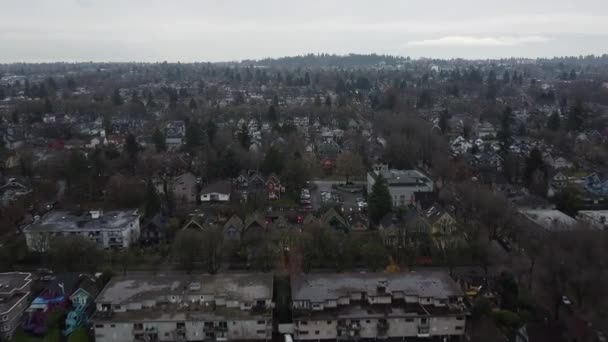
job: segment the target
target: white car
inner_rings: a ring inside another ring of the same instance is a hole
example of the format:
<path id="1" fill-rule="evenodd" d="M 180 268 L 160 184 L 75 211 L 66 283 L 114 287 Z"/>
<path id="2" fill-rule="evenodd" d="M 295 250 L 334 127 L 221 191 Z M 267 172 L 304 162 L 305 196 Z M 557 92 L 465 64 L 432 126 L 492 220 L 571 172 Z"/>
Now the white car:
<path id="1" fill-rule="evenodd" d="M 568 297 L 564 295 L 562 298 L 562 302 L 563 304 L 568 306 L 572 305 L 572 303 Z"/>

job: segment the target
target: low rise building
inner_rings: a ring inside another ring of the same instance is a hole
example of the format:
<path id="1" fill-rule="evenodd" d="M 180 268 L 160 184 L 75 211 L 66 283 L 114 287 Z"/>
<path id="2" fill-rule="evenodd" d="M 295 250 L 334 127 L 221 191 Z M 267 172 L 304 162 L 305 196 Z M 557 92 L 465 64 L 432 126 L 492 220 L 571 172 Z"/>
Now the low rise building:
<path id="1" fill-rule="evenodd" d="M 53 237 L 62 236 L 81 236 L 92 241 L 100 248 L 106 249 L 115 248 L 119 249 L 128 247 L 139 239 L 140 233 L 140 215 L 137 209 L 130 210 L 117 210 L 104 212 L 100 210 L 82 211 L 51 211 L 24 229 L 27 245 L 30 250 L 41 252 L 47 251 Z"/>
<path id="2" fill-rule="evenodd" d="M 97 312 L 93 318 L 96 342 L 117 341 L 219 341 L 242 340 L 270 340 L 272 336 L 273 280 L 272 274 L 259 273 L 255 274 L 236 273 L 212 275 L 162 274 L 139 273 L 112 278 L 95 301 Z"/>
<path id="3" fill-rule="evenodd" d="M 558 210 L 552 209 L 521 209 L 518 211 L 522 214 L 526 221 L 526 226 L 533 231 L 531 232 L 539 236 L 559 232 L 563 232 L 575 230 L 577 229 L 577 221 L 573 218 Z"/>
<path id="4" fill-rule="evenodd" d="M 385 164 L 376 164 L 371 172 L 368 172 L 367 179 L 367 190 L 368 194 L 372 194 L 372 189 L 378 177 L 382 176 L 386 182 L 393 201 L 393 206 L 400 207 L 411 204 L 415 194 L 420 192 L 424 193 L 433 192 L 434 188 L 433 181 L 421 172 L 417 170 L 403 170 L 391 169 Z"/>
<path id="5" fill-rule="evenodd" d="M 599 229 L 608 229 L 608 210 L 582 210 L 578 212 L 577 218 L 581 221 L 589 224 L 593 227 Z"/>
<path id="6" fill-rule="evenodd" d="M 294 339 L 299 340 L 333 340 L 384 339 L 392 338 L 401 340 L 410 339 L 436 337 L 446 341 L 463 338 L 468 311 L 463 301 L 464 295 L 461 289 L 447 273 L 442 271 L 416 271 L 418 272 L 384 274 L 374 273 L 308 274 L 292 278 L 291 283 L 292 304 L 294 327 Z"/>
<path id="7" fill-rule="evenodd" d="M 12 272 L 8 273 L 0 273 L 0 340 L 10 340 L 21 321 L 24 311 L 28 308 L 30 295 L 30 289 L 32 281 L 32 277 L 30 273 Z"/>

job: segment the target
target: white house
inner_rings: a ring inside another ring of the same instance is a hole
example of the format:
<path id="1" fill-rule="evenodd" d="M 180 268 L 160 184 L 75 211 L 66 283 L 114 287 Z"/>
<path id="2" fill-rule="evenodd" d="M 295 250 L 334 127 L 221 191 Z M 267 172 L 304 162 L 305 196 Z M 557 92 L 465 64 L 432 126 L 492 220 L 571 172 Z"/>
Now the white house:
<path id="1" fill-rule="evenodd" d="M 230 201 L 231 189 L 231 183 L 228 181 L 217 181 L 219 182 L 212 183 L 204 187 L 201 191 L 201 202 L 205 203 L 214 202 L 226 202 Z"/>

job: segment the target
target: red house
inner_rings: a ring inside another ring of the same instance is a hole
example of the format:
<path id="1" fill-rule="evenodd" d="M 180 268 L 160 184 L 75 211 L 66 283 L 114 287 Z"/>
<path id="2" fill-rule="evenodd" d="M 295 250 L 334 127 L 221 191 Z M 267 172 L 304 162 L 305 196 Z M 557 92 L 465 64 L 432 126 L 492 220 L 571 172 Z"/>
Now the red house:
<path id="1" fill-rule="evenodd" d="M 281 193 L 284 189 L 282 187 L 279 179 L 275 174 L 271 174 L 266 181 L 265 186 L 267 198 L 270 200 L 275 200 L 280 199 Z"/>

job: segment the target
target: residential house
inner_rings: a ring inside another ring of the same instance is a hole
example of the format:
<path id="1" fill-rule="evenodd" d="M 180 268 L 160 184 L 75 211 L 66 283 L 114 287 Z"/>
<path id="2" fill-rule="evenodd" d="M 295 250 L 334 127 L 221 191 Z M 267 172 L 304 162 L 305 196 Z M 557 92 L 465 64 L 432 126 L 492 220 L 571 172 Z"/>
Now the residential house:
<path id="1" fill-rule="evenodd" d="M 214 202 L 225 203 L 230 201 L 230 197 L 232 190 L 232 185 L 230 181 L 217 181 L 207 185 L 201 189 L 201 202 L 206 203 L 212 203 Z"/>
<path id="2" fill-rule="evenodd" d="M 608 179 L 602 179 L 599 174 L 594 173 L 584 178 L 584 186 L 587 191 L 595 195 L 604 196 L 608 196 Z"/>
<path id="3" fill-rule="evenodd" d="M 20 181 L 15 178 L 10 178 L 4 185 L 0 187 L 0 203 L 3 207 L 14 201 L 20 197 L 25 196 L 31 193 L 32 191 L 31 187 L 25 182 Z"/>
<path id="4" fill-rule="evenodd" d="M 389 213 L 379 222 L 378 230 L 383 240 L 385 245 L 394 247 L 397 246 L 405 246 L 409 244 L 417 245 L 422 241 L 428 239 L 430 231 L 429 222 L 415 209 L 410 209 L 403 213 Z"/>
<path id="5" fill-rule="evenodd" d="M 93 277 L 83 277 L 86 278 L 82 280 L 75 291 L 69 296 L 70 301 L 73 307 L 79 307 L 77 306 L 86 307 L 93 302 L 101 290 L 101 280 Z"/>
<path id="6" fill-rule="evenodd" d="M 189 172 L 188 172 L 174 178 L 171 183 L 172 189 L 173 194 L 176 199 L 182 202 L 188 203 L 192 203 L 196 202 L 198 190 L 198 184 L 197 179 L 195 175 Z"/>
<path id="7" fill-rule="evenodd" d="M 465 243 L 465 236 L 459 231 L 457 222 L 452 215 L 439 206 L 437 204 L 425 211 L 425 217 L 428 222 L 430 228 L 430 232 L 435 243 L 440 248 L 444 248 L 448 245 L 461 244 Z"/>
<path id="8" fill-rule="evenodd" d="M 269 273 L 235 273 L 211 275 L 169 274 L 139 273 L 113 277 L 95 300 L 96 312 L 92 320 L 96 342 L 125 341 L 257 341 L 269 341 L 272 337 L 273 325 L 272 310 L 274 306 L 273 300 L 273 276 Z"/>
<path id="9" fill-rule="evenodd" d="M 182 228 L 182 230 L 188 229 L 201 230 L 205 230 L 206 224 L 206 220 L 204 214 L 197 212 L 193 212 L 195 213 L 189 214 L 190 218 Z"/>
<path id="10" fill-rule="evenodd" d="M 241 239 L 244 241 L 257 241 L 262 238 L 265 234 L 267 230 L 268 225 L 264 217 L 261 213 L 256 212 L 249 215 L 245 218 L 242 233 Z"/>
<path id="11" fill-rule="evenodd" d="M 344 232 L 349 232 L 350 228 L 349 222 L 339 213 L 334 208 L 330 208 L 319 218 L 319 222 L 323 225 L 335 230 L 340 230 Z"/>
<path id="12" fill-rule="evenodd" d="M 116 210 L 104 212 L 100 210 L 92 210 L 88 212 L 80 210 L 64 211 L 56 210 L 48 212 L 38 220 L 23 229 L 28 247 L 31 251 L 43 252 L 48 250 L 52 238 L 56 236 L 81 236 L 95 243 L 99 248 L 108 249 L 115 249 L 127 248 L 133 243 L 138 242 L 140 235 L 140 216 L 137 209 L 129 210 Z"/>
<path id="13" fill-rule="evenodd" d="M 167 123 L 165 127 L 165 136 L 166 144 L 169 150 L 174 150 L 180 148 L 185 141 L 186 130 L 186 126 L 184 121 L 179 120 L 175 120 Z"/>
<path id="14" fill-rule="evenodd" d="M 477 133 L 478 137 L 483 139 L 486 138 L 491 138 L 496 137 L 497 133 L 496 129 L 495 128 L 491 123 L 487 122 L 482 122 L 477 128 Z"/>
<path id="15" fill-rule="evenodd" d="M 266 194 L 268 199 L 271 200 L 275 200 L 280 199 L 281 195 L 281 193 L 285 191 L 285 190 L 281 185 L 279 178 L 275 174 L 271 174 L 266 180 L 265 184 Z"/>
<path id="16" fill-rule="evenodd" d="M 150 218 L 144 220 L 141 226 L 140 239 L 144 245 L 156 245 L 162 242 L 166 241 L 166 237 L 168 222 L 167 217 L 161 213 L 157 213 Z"/>
<path id="17" fill-rule="evenodd" d="M 464 302 L 464 294 L 458 285 L 446 272 L 441 271 L 419 270 L 415 272 L 403 273 L 326 273 L 297 275 L 291 278 L 292 314 L 295 327 L 294 337 L 295 341 L 320 340 L 368 340 L 387 339 L 402 340 L 432 338 L 445 341 L 464 337 L 466 325 L 466 318 L 469 313 Z"/>
<path id="18" fill-rule="evenodd" d="M 28 307 L 33 279 L 31 273 L 19 272 L 11 272 L 7 273 L 0 273 L 0 339 L 11 340 L 15 331 L 20 325 L 23 314 Z"/>
<path id="19" fill-rule="evenodd" d="M 223 226 L 224 239 L 230 241 L 236 241 L 240 240 L 244 227 L 244 223 L 242 219 L 237 215 L 233 215 Z"/>

